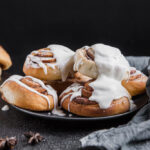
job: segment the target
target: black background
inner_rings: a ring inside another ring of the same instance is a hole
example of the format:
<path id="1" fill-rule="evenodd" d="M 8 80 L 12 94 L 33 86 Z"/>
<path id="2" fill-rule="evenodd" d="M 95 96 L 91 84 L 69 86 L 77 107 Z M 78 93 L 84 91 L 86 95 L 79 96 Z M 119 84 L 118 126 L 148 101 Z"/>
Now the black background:
<path id="1" fill-rule="evenodd" d="M 62 44 L 69 47 L 74 50 L 85 45 L 90 45 L 96 43 L 103 43 L 111 45 L 120 48 L 125 55 L 150 55 L 150 4 L 149 0 L 90 0 L 12 0 L 14 1 L 8 0 L 4 1 L 0 0 L 0 42 L 9 52 L 12 56 L 22 54 L 26 55 L 32 50 L 39 48 L 44 47 L 52 43 Z"/>
<path id="2" fill-rule="evenodd" d="M 0 0 L 0 42 L 10 54 L 13 62 L 13 66 L 8 72 L 12 74 L 22 73 L 22 68 L 26 55 L 35 49 L 41 48 L 53 43 L 65 45 L 74 50 L 85 45 L 91 45 L 95 43 L 105 43 L 120 48 L 124 55 L 150 56 L 150 0 Z M 0 132 L 2 137 L 16 135 L 18 140 L 17 150 L 24 149 L 22 150 L 53 149 L 72 149 L 78 147 L 80 138 L 95 130 L 103 128 L 108 128 L 108 126 L 117 126 L 120 124 L 126 123 L 130 118 L 124 118 L 121 120 L 116 120 L 112 122 L 102 123 L 93 123 L 91 128 L 88 123 L 81 128 L 81 125 L 77 122 L 78 126 L 73 127 L 68 123 L 57 122 L 57 123 L 24 115 L 12 109 L 7 112 L 0 111 Z M 47 139 L 46 143 L 41 144 L 36 147 L 29 147 L 24 146 L 21 137 L 23 133 L 30 130 L 36 132 L 40 132 Z M 0 108 L 5 104 L 1 101 Z M 96 125 L 98 127 L 92 127 Z"/>

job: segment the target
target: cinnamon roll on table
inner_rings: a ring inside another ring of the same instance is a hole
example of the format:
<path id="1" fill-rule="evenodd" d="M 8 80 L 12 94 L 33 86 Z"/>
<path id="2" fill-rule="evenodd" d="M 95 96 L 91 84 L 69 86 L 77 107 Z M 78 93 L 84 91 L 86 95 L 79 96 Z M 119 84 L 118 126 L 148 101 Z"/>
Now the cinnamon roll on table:
<path id="1" fill-rule="evenodd" d="M 52 87 L 48 86 L 47 86 L 40 80 L 30 76 L 27 76 L 23 77 L 18 75 L 14 75 L 9 78 L 1 85 L 0 92 L 2 96 L 2 99 L 9 103 L 22 108 L 31 110 L 36 111 L 48 111 L 53 109 L 55 104 L 57 103 L 57 96 L 56 92 Z"/>

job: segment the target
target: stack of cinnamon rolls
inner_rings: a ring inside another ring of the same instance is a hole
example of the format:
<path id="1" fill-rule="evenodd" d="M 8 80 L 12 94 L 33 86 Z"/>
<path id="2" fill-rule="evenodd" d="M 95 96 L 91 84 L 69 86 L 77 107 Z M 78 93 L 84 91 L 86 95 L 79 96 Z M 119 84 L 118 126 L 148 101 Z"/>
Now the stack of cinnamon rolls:
<path id="1" fill-rule="evenodd" d="M 26 76 L 14 75 L 7 79 L 1 86 L 0 91 L 4 100 L 9 103 L 25 109 L 28 109 L 34 111 L 51 111 L 53 114 L 62 115 L 60 108 L 67 111 L 80 116 L 90 117 L 107 116 L 114 115 L 122 113 L 129 111 L 132 99 L 132 97 L 141 94 L 145 92 L 145 89 L 147 78 L 148 77 L 141 72 L 130 66 L 128 62 L 125 58 L 121 53 L 119 49 L 107 45 L 101 44 L 97 44 L 90 46 L 85 46 L 79 49 L 75 52 L 68 48 L 64 46 L 60 45 L 49 45 L 48 47 L 33 51 L 27 56 L 23 67 L 23 71 Z"/>

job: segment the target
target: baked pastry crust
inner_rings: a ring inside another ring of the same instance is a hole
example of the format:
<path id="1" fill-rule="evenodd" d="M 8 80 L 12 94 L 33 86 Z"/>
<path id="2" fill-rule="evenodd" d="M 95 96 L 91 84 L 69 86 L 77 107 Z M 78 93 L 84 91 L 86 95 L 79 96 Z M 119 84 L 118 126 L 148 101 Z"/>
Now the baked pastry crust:
<path id="1" fill-rule="evenodd" d="M 68 48 L 64 46 L 60 45 L 50 45 L 46 48 L 43 48 L 38 50 L 32 51 L 27 57 L 23 67 L 23 72 L 27 75 L 29 75 L 37 78 L 42 80 L 49 81 L 57 80 L 61 80 L 65 81 L 68 76 L 71 71 L 72 73 L 73 63 L 73 59 L 74 52 L 72 51 Z"/>
<path id="2" fill-rule="evenodd" d="M 53 54 L 50 50 L 50 48 L 45 48 L 41 49 L 40 49 L 36 51 L 31 52 L 31 54 L 27 56 L 26 60 L 23 67 L 23 71 L 25 74 L 26 75 L 32 76 L 39 79 L 47 81 L 52 80 L 60 80 L 61 78 L 61 73 L 58 67 L 58 66 L 49 67 L 48 64 L 48 63 L 53 64 L 57 63 L 56 62 L 56 60 L 57 59 L 53 58 Z M 32 57 L 36 57 L 40 60 L 37 61 L 42 61 L 40 62 L 44 65 L 46 72 L 46 74 L 42 67 L 38 66 L 37 62 L 34 62 L 34 60 L 32 60 Z M 34 67 L 34 65 L 36 65 L 39 67 Z M 39 59 L 41 58 L 42 60 Z M 44 53 L 43 51 L 44 50 Z"/>
<path id="3" fill-rule="evenodd" d="M 55 80 L 59 80 L 61 79 L 61 75 L 60 71 L 57 66 L 55 68 L 51 68 L 47 66 L 46 65 L 47 70 L 47 74 L 44 73 L 43 68 L 35 68 L 30 65 L 28 66 L 25 64 L 24 63 L 23 72 L 26 74 L 24 75 L 32 76 L 41 80 L 50 81 L 51 79 L 51 81 Z"/>
<path id="4" fill-rule="evenodd" d="M 60 101 L 62 108 L 66 110 L 71 112 L 72 113 L 80 116 L 91 117 L 98 117 L 109 116 L 119 114 L 126 112 L 130 109 L 130 103 L 128 98 L 124 97 L 123 97 L 119 99 L 113 100 L 109 108 L 105 109 L 100 108 L 99 104 L 98 103 L 94 101 L 90 101 L 88 98 L 90 97 L 92 90 L 91 92 L 89 85 L 88 87 L 86 83 L 86 90 L 83 90 L 85 88 L 82 88 L 82 92 L 82 96 L 78 97 L 75 97 L 71 102 L 71 99 L 70 99 L 72 95 L 70 95 L 72 91 L 72 90 L 66 93 L 63 93 L 60 97 Z"/>
<path id="5" fill-rule="evenodd" d="M 0 66 L 3 70 L 7 70 L 12 64 L 12 63 L 11 59 L 9 55 L 1 45 L 0 48 Z"/>
<path id="6" fill-rule="evenodd" d="M 53 95 L 48 94 L 47 90 L 43 88 L 40 84 L 32 80 L 34 78 L 26 77 L 22 77 L 19 81 L 19 83 L 21 82 L 21 84 L 12 80 L 7 80 L 1 87 L 0 92 L 2 96 L 2 99 L 9 103 L 22 108 L 31 110 L 36 111 L 48 111 L 53 109 L 54 107 L 54 99 Z M 24 87 L 27 86 L 32 89 L 32 90 L 27 89 L 29 88 Z M 49 101 L 49 104 L 46 98 L 44 97 L 47 97 Z M 25 86 L 22 86 L 22 84 L 25 85 Z M 34 90 L 35 92 L 31 91 Z"/>
<path id="7" fill-rule="evenodd" d="M 122 84 L 127 90 L 130 94 L 131 96 L 135 96 L 140 94 L 145 93 L 146 89 L 146 83 L 148 79 L 149 78 L 145 75 L 141 73 L 137 74 L 136 75 L 136 70 L 134 70 L 135 76 L 134 74 L 131 76 L 130 76 L 129 80 L 124 80 L 123 79 Z M 132 69 L 130 74 L 132 74 L 133 70 Z"/>
<path id="8" fill-rule="evenodd" d="M 89 46 L 86 46 L 82 48 L 77 50 L 75 54 L 74 61 L 75 62 L 74 65 L 74 71 L 76 71 L 84 75 L 94 79 L 97 78 L 98 74 L 98 70 L 96 66 L 96 63 L 94 61 L 94 53 L 93 49 L 88 47 Z"/>

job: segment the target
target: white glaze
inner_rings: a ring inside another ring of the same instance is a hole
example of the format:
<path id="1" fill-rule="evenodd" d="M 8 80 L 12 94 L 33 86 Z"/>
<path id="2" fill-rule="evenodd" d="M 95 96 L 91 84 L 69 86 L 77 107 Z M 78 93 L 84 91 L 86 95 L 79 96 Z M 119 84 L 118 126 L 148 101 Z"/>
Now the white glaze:
<path id="1" fill-rule="evenodd" d="M 119 49 L 109 46 L 102 44 L 96 44 L 91 46 L 92 49 L 93 47 L 95 54 L 95 62 L 97 66 L 99 74 L 96 80 L 92 82 L 89 84 L 94 90 L 91 97 L 89 97 L 89 100 L 97 102 L 101 108 L 105 109 L 109 108 L 113 100 L 118 99 L 125 96 L 126 97 L 130 99 L 130 96 L 127 90 L 122 86 L 121 81 L 130 77 L 130 67 L 128 62 L 125 58 L 121 53 Z"/>
<path id="2" fill-rule="evenodd" d="M 61 108 L 57 107 L 52 110 L 52 114 L 59 116 L 66 116 L 66 115 Z"/>
<path id="3" fill-rule="evenodd" d="M 8 105 L 4 105 L 1 109 L 3 111 L 8 111 L 9 110 L 9 106 Z"/>
<path id="4" fill-rule="evenodd" d="M 27 67 L 32 66 L 34 68 L 39 68 L 39 67 L 43 68 L 44 73 L 47 74 L 47 67 L 51 67 L 51 68 L 55 69 L 56 65 L 60 70 L 63 82 L 64 81 L 65 81 L 70 71 L 71 73 L 72 71 L 72 69 L 74 61 L 73 59 L 74 53 L 72 50 L 64 46 L 60 45 L 52 44 L 54 45 L 50 45 L 47 47 L 51 49 L 49 50 L 40 50 L 44 53 L 45 51 L 45 53 L 49 51 L 53 53 L 53 57 L 40 57 L 32 55 L 32 53 L 38 53 L 38 51 L 34 51 L 30 54 L 28 55 L 26 59 L 25 64 Z M 43 63 L 42 60 L 50 60 L 54 58 L 56 58 L 56 62 L 52 63 Z"/>
<path id="5" fill-rule="evenodd" d="M 44 73 L 47 74 L 47 66 L 48 66 L 54 69 L 56 65 L 55 63 L 51 63 L 51 66 L 50 64 L 49 66 L 50 63 L 43 63 L 42 60 L 50 60 L 54 58 L 50 57 L 40 57 L 32 55 L 33 52 L 34 52 L 35 53 L 39 51 L 33 51 L 31 54 L 28 55 L 26 59 L 25 64 L 27 67 L 32 66 L 34 68 L 39 68 L 39 67 L 43 68 Z M 44 50 L 47 51 L 49 50 Z"/>
<path id="6" fill-rule="evenodd" d="M 70 71 L 71 73 L 72 71 L 74 61 L 73 57 L 74 57 L 75 52 L 74 52 L 70 49 L 64 46 L 55 44 L 51 44 L 53 45 L 49 45 L 48 48 L 50 48 L 53 54 L 54 54 L 54 58 L 56 58 L 56 64 L 59 68 L 61 72 L 62 80 L 65 81 Z"/>
<path id="7" fill-rule="evenodd" d="M 64 94 L 70 92 L 68 91 L 72 91 L 70 93 L 64 96 L 63 97 L 61 100 L 61 106 L 63 102 L 67 97 L 69 97 L 71 95 L 70 99 L 70 103 L 75 97 L 80 96 L 81 96 L 82 92 L 81 89 L 82 91 L 83 86 L 78 83 L 73 83 L 73 84 L 69 86 L 66 90 L 64 90 L 60 96 L 60 97 Z M 68 103 L 68 111 L 70 111 L 70 106 Z"/>
<path id="8" fill-rule="evenodd" d="M 28 86 L 22 82 L 20 81 L 23 77 L 24 79 L 24 77 L 18 75 L 14 75 L 10 77 L 0 86 L 3 87 L 5 83 L 9 81 L 13 81 L 20 85 L 21 86 L 31 91 L 32 92 L 33 92 L 41 96 L 45 99 L 46 99 L 47 102 L 50 109 L 50 102 L 48 96 L 45 95 L 40 93 L 34 89 Z M 45 85 L 41 80 L 34 78 L 30 76 L 25 76 L 31 78 L 34 82 L 39 83 L 42 87 L 43 88 L 47 91 L 49 95 L 52 95 L 54 100 L 54 104 L 56 104 L 58 100 L 58 98 L 56 92 L 52 87 L 48 86 Z"/>
<path id="9" fill-rule="evenodd" d="M 125 58 L 121 53 L 119 49 L 109 46 L 102 44 L 96 44 L 91 46 L 91 47 L 94 51 L 95 55 L 95 61 L 99 74 L 96 80 L 92 82 L 89 84 L 94 90 L 91 97 L 89 97 L 89 100 L 94 101 L 95 101 L 99 104 L 100 108 L 105 109 L 109 108 L 113 100 L 118 99 L 122 97 L 126 97 L 130 100 L 130 96 L 127 90 L 122 86 L 121 81 L 124 80 L 128 80 L 130 76 L 130 67 L 128 62 Z M 73 95 L 79 96 L 82 94 L 75 92 L 76 94 Z M 87 46 L 84 48 L 88 48 Z"/>

